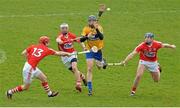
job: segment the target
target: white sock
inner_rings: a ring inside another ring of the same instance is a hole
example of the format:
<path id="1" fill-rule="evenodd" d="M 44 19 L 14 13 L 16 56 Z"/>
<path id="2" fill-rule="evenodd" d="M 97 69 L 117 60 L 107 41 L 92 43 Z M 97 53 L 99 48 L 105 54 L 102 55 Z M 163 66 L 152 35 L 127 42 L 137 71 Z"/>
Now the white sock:
<path id="1" fill-rule="evenodd" d="M 52 91 L 50 91 L 49 90 L 48 95 L 51 95 L 52 93 Z"/>
<path id="2" fill-rule="evenodd" d="M 12 91 L 10 90 L 7 91 L 9 92 L 7 93 L 12 94 Z"/>

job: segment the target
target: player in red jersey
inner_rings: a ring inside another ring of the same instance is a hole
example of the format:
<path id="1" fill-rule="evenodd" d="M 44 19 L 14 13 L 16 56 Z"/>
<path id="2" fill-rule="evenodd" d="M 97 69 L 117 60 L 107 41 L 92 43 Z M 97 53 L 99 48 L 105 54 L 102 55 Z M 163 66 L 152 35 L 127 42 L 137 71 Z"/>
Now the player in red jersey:
<path id="1" fill-rule="evenodd" d="M 58 43 L 58 47 L 60 51 L 68 52 L 69 53 L 73 53 L 77 51 L 74 49 L 73 42 L 81 42 L 77 40 L 76 39 L 76 35 L 70 32 L 69 33 L 69 28 L 68 24 L 64 23 L 60 25 L 60 28 L 61 32 L 57 38 L 56 41 Z M 74 74 L 76 78 L 76 87 L 75 85 L 76 90 L 80 91 L 81 93 L 82 88 L 81 83 L 81 79 L 86 87 L 87 83 L 84 75 L 78 70 L 77 63 L 77 56 L 75 55 L 71 55 L 73 56 L 65 56 L 61 57 L 62 61 L 67 68 L 74 73 Z M 83 45 L 85 44 L 80 44 Z"/>
<path id="2" fill-rule="evenodd" d="M 164 43 L 159 42 L 155 40 L 154 39 L 154 34 L 152 33 L 146 33 L 145 36 L 145 41 L 138 45 L 133 52 L 132 52 L 126 57 L 124 61 L 120 62 L 125 65 L 128 61 L 132 59 L 135 55 L 140 54 L 139 66 L 138 66 L 136 75 L 134 83 L 131 90 L 131 95 L 132 97 L 135 93 L 137 87 L 143 74 L 146 69 L 150 71 L 152 78 L 155 82 L 158 82 L 160 79 L 160 69 L 157 57 L 157 51 L 161 48 L 170 48 L 174 49 L 177 47 L 174 45 L 172 45 Z"/>
<path id="3" fill-rule="evenodd" d="M 48 48 L 50 39 L 46 36 L 41 36 L 39 40 L 39 44 L 30 46 L 22 52 L 22 56 L 23 55 L 26 57 L 27 61 L 24 66 L 23 71 L 23 76 L 24 84 L 16 87 L 7 91 L 7 96 L 10 100 L 11 99 L 13 94 L 19 92 L 21 92 L 28 89 L 30 86 L 33 79 L 34 78 L 36 78 L 40 80 L 45 91 L 47 92 L 48 96 L 49 97 L 53 97 L 58 95 L 58 92 L 52 92 L 48 84 L 46 75 L 37 67 L 38 63 L 45 57 L 49 55 L 66 56 L 70 55 L 70 53 L 68 53 L 60 51 L 56 51 L 52 49 Z"/>

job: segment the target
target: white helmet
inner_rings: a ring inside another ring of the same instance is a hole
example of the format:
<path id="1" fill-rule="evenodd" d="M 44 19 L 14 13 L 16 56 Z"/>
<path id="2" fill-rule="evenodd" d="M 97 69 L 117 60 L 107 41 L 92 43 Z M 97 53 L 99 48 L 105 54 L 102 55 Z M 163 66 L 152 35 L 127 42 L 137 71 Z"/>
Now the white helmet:
<path id="1" fill-rule="evenodd" d="M 60 26 L 60 28 L 64 28 L 65 27 L 69 28 L 69 25 L 66 23 L 62 23 Z"/>

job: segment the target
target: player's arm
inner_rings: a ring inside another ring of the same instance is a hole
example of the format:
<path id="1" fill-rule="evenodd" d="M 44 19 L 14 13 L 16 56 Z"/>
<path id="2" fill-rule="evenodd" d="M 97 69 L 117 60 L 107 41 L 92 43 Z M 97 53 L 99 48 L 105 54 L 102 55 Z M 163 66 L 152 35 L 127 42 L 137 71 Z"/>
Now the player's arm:
<path id="1" fill-rule="evenodd" d="M 127 64 L 128 62 L 129 61 L 136 55 L 139 53 L 135 50 L 129 54 L 124 60 L 123 62 L 122 60 L 122 64 Z"/>
<path id="2" fill-rule="evenodd" d="M 26 49 L 22 51 L 21 55 L 26 57 L 27 55 L 27 50 Z"/>
<path id="3" fill-rule="evenodd" d="M 94 26 L 96 30 L 97 34 L 94 36 L 100 39 L 101 40 L 103 40 L 104 36 L 101 32 L 100 32 L 98 23 L 95 23 Z"/>
<path id="4" fill-rule="evenodd" d="M 70 56 L 71 53 L 60 51 L 55 51 L 54 55 L 59 56 Z"/>
<path id="5" fill-rule="evenodd" d="M 85 42 L 81 42 L 80 44 L 84 51 L 88 50 L 87 49 L 84 43 Z"/>
<path id="6" fill-rule="evenodd" d="M 22 51 L 21 55 L 27 59 L 27 55 L 28 57 L 27 53 L 28 55 L 27 50 L 27 49 L 26 49 Z"/>
<path id="7" fill-rule="evenodd" d="M 88 28 L 84 27 L 82 32 L 81 35 L 80 42 L 84 42 L 88 39 L 88 35 L 87 37 L 88 33 L 87 35 L 86 30 Z"/>
<path id="8" fill-rule="evenodd" d="M 71 39 L 67 41 L 62 41 L 59 37 L 58 39 L 57 37 L 56 42 L 61 45 L 62 44 L 69 42 L 70 42 L 77 41 L 72 39 Z"/>
<path id="9" fill-rule="evenodd" d="M 166 43 L 162 43 L 162 48 L 168 48 L 175 49 L 176 47 L 177 46 Z"/>
<path id="10" fill-rule="evenodd" d="M 88 38 L 88 36 L 83 36 L 80 38 L 80 42 L 85 42 Z"/>
<path id="11" fill-rule="evenodd" d="M 104 36 L 99 30 L 100 29 L 96 29 L 97 34 L 94 36 L 97 37 L 101 40 L 103 40 Z"/>
<path id="12" fill-rule="evenodd" d="M 72 54 L 67 52 L 61 51 L 57 51 L 51 48 L 50 47 L 47 53 L 47 55 L 51 55 L 62 56 L 70 56 Z"/>
<path id="13" fill-rule="evenodd" d="M 58 44 L 63 44 L 64 42 L 59 38 L 57 38 L 56 41 Z"/>

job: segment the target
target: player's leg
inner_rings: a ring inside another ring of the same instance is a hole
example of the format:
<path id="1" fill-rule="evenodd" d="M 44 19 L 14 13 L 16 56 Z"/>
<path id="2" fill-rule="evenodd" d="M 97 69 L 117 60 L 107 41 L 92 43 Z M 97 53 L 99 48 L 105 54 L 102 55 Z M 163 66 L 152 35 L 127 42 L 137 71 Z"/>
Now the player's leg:
<path id="1" fill-rule="evenodd" d="M 92 94 L 92 79 L 93 75 L 92 74 L 93 66 L 94 62 L 93 64 L 94 60 L 94 53 L 92 52 L 88 53 L 86 55 L 87 71 L 87 83 L 88 91 L 88 95 L 91 96 Z"/>
<path id="2" fill-rule="evenodd" d="M 72 70 L 75 76 L 76 80 L 76 89 L 80 91 L 81 93 L 82 89 L 81 84 L 80 72 L 77 67 L 77 60 L 73 60 L 71 63 L 72 67 Z"/>
<path id="3" fill-rule="evenodd" d="M 58 95 L 60 93 L 58 92 L 51 91 L 50 87 L 49 87 L 46 75 L 37 68 L 36 70 L 35 77 L 39 79 L 40 80 L 42 85 L 44 89 L 48 95 L 48 97 L 54 97 Z"/>
<path id="4" fill-rule="evenodd" d="M 86 60 L 87 64 L 87 81 L 88 93 L 89 91 L 88 95 L 92 95 L 92 80 L 93 74 L 92 76 L 93 65 L 94 59 L 88 59 Z"/>
<path id="5" fill-rule="evenodd" d="M 154 81 L 155 82 L 159 82 L 160 78 L 160 72 L 161 70 L 158 63 L 156 62 L 151 62 L 150 64 L 149 62 L 148 69 L 150 71 L 152 78 Z"/>
<path id="6" fill-rule="evenodd" d="M 69 57 L 62 57 L 62 60 L 66 67 L 74 74 L 76 79 L 79 77 L 79 75 L 77 78 L 77 73 L 81 73 L 80 74 L 80 77 L 83 82 L 85 86 L 87 86 L 87 82 L 84 74 L 79 71 L 77 67 L 77 57 L 76 55 L 73 55 Z M 73 63 L 71 62 L 76 62 L 76 63 L 71 64 Z M 78 70 L 78 72 L 75 71 Z"/>
<path id="7" fill-rule="evenodd" d="M 98 68 L 99 69 L 104 68 L 102 69 L 106 69 L 107 65 L 106 61 L 103 57 L 102 59 L 102 51 L 100 50 L 96 53 L 94 53 L 94 57 L 96 60 L 95 59 L 96 65 Z"/>
<path id="8" fill-rule="evenodd" d="M 7 90 L 7 94 L 6 92 L 8 98 L 11 99 L 13 94 L 24 91 L 24 90 L 28 90 L 29 86 L 30 87 L 32 81 L 33 75 L 32 77 L 33 68 L 31 68 L 31 66 L 27 63 L 25 63 L 23 70 L 23 76 L 24 84 L 22 85 L 17 86 L 11 89 Z"/>
<path id="9" fill-rule="evenodd" d="M 87 86 L 87 81 L 85 76 L 81 71 L 80 73 L 80 77 L 83 82 L 84 85 Z M 72 70 L 72 66 L 68 68 L 74 75 L 74 72 Z"/>
<path id="10" fill-rule="evenodd" d="M 25 90 L 29 90 L 28 89 L 30 86 L 30 84 L 25 84 L 17 86 L 14 88 L 10 89 L 6 92 L 7 96 L 7 98 L 12 99 L 12 95 L 16 93 L 21 92 Z"/>
<path id="11" fill-rule="evenodd" d="M 139 63 L 137 70 L 136 76 L 131 90 L 131 95 L 134 95 L 136 91 L 136 87 L 137 88 L 143 74 L 145 69 L 145 66 L 144 65 Z"/>
<path id="12" fill-rule="evenodd" d="M 79 78 L 79 76 L 77 76 L 78 72 L 80 74 L 80 80 L 78 81 L 82 80 L 85 86 L 87 86 L 87 82 L 84 74 L 79 71 L 77 65 L 77 60 L 78 62 L 77 57 L 77 55 L 72 55 L 71 58 L 70 56 L 68 61 L 70 62 L 69 68 L 70 67 L 69 69 L 71 69 L 71 71 L 75 74 L 76 80 Z M 74 64 L 74 62 L 75 62 L 75 63 Z"/>
<path id="13" fill-rule="evenodd" d="M 80 73 L 80 77 L 83 82 L 84 85 L 87 86 L 87 81 L 85 76 L 81 71 Z"/>
<path id="14" fill-rule="evenodd" d="M 151 72 L 152 80 L 153 78 L 154 82 L 159 82 L 160 80 L 160 72 Z"/>

